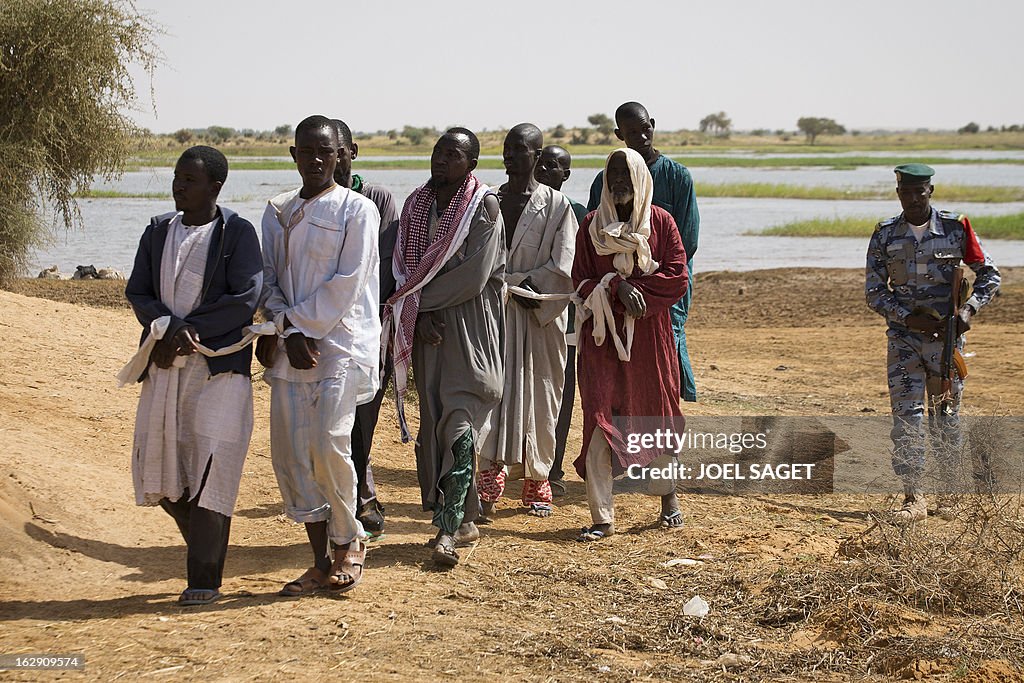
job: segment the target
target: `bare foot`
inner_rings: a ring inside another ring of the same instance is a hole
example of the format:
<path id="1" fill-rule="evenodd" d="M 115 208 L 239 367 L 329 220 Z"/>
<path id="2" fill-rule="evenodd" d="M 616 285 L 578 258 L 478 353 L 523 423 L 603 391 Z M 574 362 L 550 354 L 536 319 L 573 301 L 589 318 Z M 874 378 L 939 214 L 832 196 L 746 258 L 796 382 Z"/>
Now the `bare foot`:
<path id="1" fill-rule="evenodd" d="M 480 524 L 489 524 L 493 522 L 496 506 L 495 502 L 481 501 L 481 508 L 480 513 L 476 521 Z"/>
<path id="2" fill-rule="evenodd" d="M 480 532 L 475 523 L 471 522 L 466 522 L 459 526 L 454 535 L 453 538 L 457 546 L 461 546 L 468 545 L 477 541 L 480 537 Z"/>

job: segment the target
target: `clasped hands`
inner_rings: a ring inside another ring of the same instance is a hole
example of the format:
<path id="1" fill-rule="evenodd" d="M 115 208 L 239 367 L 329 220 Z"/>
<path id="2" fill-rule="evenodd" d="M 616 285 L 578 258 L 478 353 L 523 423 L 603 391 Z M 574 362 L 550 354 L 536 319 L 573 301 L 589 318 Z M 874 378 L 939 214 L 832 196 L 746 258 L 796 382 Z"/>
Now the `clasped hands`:
<path id="1" fill-rule="evenodd" d="M 621 280 L 618 285 L 617 290 L 617 296 L 624 306 L 628 314 L 635 318 L 642 318 L 646 313 L 646 301 L 641 291 L 625 280 Z"/>
<path id="2" fill-rule="evenodd" d="M 150 361 L 156 364 L 160 369 L 167 369 L 171 368 L 177 356 L 187 356 L 198 352 L 199 337 L 194 327 L 190 325 L 185 325 L 176 332 L 173 336 L 164 338 L 157 341 L 151 352 Z"/>
<path id="3" fill-rule="evenodd" d="M 540 301 L 532 299 L 516 294 L 511 294 L 512 298 L 520 305 L 527 309 L 537 309 L 540 305 Z M 537 293 L 541 293 L 527 276 L 518 286 L 521 288 Z"/>
<path id="4" fill-rule="evenodd" d="M 290 364 L 295 368 L 301 370 L 310 369 L 317 366 L 320 353 L 317 346 L 316 340 L 297 331 L 292 331 L 285 339 L 285 348 Z M 278 341 L 278 335 L 264 335 L 257 339 L 255 352 L 257 359 L 264 367 L 269 368 L 273 367 L 276 357 Z M 286 316 L 282 323 L 287 330 L 291 325 Z"/>

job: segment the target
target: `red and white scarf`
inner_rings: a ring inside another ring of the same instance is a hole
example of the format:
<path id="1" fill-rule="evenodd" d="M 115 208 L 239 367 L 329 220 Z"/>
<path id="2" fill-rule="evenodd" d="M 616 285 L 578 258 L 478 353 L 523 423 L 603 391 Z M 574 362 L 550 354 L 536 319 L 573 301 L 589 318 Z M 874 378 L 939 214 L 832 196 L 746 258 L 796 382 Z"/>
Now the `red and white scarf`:
<path id="1" fill-rule="evenodd" d="M 404 398 L 407 391 L 408 372 L 411 362 L 415 330 L 422 290 L 461 247 L 467 237 L 472 220 L 489 188 L 470 173 L 440 217 L 432 241 L 429 234 L 430 214 L 436 198 L 436 190 L 425 184 L 413 192 L 405 202 L 400 220 L 396 246 L 393 257 L 393 271 L 396 278 L 397 290 L 386 303 L 382 320 L 381 359 L 382 368 L 390 349 L 393 357 L 394 369 L 395 398 L 403 442 L 408 442 L 411 438 L 404 414 Z"/>

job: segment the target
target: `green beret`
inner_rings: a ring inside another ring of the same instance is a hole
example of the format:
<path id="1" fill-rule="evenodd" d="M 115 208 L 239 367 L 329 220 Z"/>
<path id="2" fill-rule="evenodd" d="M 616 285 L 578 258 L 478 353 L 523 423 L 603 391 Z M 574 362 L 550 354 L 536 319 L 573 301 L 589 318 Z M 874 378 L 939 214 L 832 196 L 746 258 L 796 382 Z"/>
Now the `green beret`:
<path id="1" fill-rule="evenodd" d="M 914 184 L 917 183 L 929 182 L 935 173 L 934 169 L 927 165 L 919 163 L 910 163 L 897 166 L 894 170 L 896 174 L 898 183 Z"/>

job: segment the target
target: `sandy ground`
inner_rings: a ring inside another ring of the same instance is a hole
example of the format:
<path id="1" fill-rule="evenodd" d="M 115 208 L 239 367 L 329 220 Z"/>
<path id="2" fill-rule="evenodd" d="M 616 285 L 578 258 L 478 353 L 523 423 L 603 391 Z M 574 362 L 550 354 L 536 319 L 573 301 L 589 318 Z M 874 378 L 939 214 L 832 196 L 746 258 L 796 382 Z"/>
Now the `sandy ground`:
<path id="1" fill-rule="evenodd" d="M 280 585 L 301 573 L 310 560 L 303 529 L 284 518 L 269 457 L 268 387 L 255 381 L 256 424 L 235 514 L 221 602 L 187 610 L 175 605 L 184 577 L 184 546 L 171 521 L 160 509 L 134 507 L 128 458 L 138 389 L 117 389 L 112 376 L 134 350 L 139 325 L 121 305 L 116 283 L 22 283 L 0 294 L 0 367 L 0 524 L 4 547 L 0 560 L 0 653 L 85 654 L 87 679 L 271 680 L 333 675 L 371 680 L 679 680 L 842 679 L 892 676 L 1020 681 L 1024 628 L 1019 614 L 984 616 L 886 603 L 893 614 L 884 657 L 873 657 L 865 641 L 830 638 L 813 609 L 797 619 L 765 620 L 778 578 L 843 568 L 839 545 L 865 531 L 867 510 L 886 504 L 879 496 L 683 496 L 686 528 L 672 533 L 655 529 L 656 501 L 636 495 L 617 497 L 619 535 L 599 544 L 577 544 L 570 539 L 589 520 L 582 481 L 570 474 L 569 493 L 549 520 L 528 517 L 517 507 L 518 485 L 512 483 L 495 522 L 453 572 L 436 572 L 423 545 L 434 534 L 420 506 L 411 446 L 402 445 L 387 403 L 375 439 L 375 474 L 388 517 L 386 536 L 371 546 L 364 582 L 346 597 L 322 594 L 294 601 L 275 597 Z M 815 270 L 707 274 L 700 279 L 689 335 L 702 400 L 684 408 L 688 415 L 886 416 L 884 323 L 863 305 L 860 272 Z M 971 365 L 966 412 L 981 415 L 1024 414 L 1024 277 L 1011 269 L 1001 298 L 984 311 L 970 337 Z M 986 633 L 989 627 L 1005 635 L 1006 648 L 979 655 L 894 656 L 922 640 Z M 698 592 L 712 608 L 704 621 L 682 616 L 682 605 Z M 0 672 L 2 679 L 82 678 L 83 673 Z M 577 410 L 568 453 L 578 453 L 582 417 Z M 662 566 L 673 558 L 698 559 L 697 565 Z M 870 443 L 884 456 L 885 434 Z"/>

